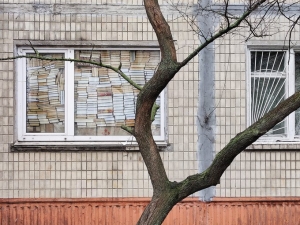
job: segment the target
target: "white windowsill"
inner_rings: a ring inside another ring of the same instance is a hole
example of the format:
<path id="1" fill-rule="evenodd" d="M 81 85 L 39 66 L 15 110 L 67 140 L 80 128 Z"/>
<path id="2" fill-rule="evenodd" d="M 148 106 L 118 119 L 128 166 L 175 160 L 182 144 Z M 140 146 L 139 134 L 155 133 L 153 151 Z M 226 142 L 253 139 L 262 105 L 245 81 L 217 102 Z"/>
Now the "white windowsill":
<path id="1" fill-rule="evenodd" d="M 300 150 L 300 141 L 283 141 L 281 142 L 257 142 L 252 144 L 245 149 L 247 150 Z"/>
<path id="2" fill-rule="evenodd" d="M 136 142 L 123 142 L 118 142 L 16 142 L 11 145 L 11 150 L 14 151 L 137 151 L 139 150 L 138 146 Z M 155 142 L 161 151 L 170 151 L 173 146 L 164 141 Z"/>

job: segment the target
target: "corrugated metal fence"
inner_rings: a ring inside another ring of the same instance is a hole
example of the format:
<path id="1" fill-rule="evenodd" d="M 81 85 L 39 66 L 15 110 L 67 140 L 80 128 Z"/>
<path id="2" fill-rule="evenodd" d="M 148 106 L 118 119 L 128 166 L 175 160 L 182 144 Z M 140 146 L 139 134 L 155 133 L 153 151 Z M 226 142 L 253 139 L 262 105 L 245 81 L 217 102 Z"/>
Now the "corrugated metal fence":
<path id="1" fill-rule="evenodd" d="M 144 198 L 135 198 L 131 199 L 127 198 L 106 198 L 104 199 L 4 199 L 0 200 L 0 219 L 1 225 L 86 225 L 130 225 L 135 224 L 149 200 Z M 167 225 L 248 225 L 300 225 L 300 198 L 219 198 L 209 203 L 204 203 L 195 198 L 189 198 L 176 205 L 168 216 L 164 224 Z"/>

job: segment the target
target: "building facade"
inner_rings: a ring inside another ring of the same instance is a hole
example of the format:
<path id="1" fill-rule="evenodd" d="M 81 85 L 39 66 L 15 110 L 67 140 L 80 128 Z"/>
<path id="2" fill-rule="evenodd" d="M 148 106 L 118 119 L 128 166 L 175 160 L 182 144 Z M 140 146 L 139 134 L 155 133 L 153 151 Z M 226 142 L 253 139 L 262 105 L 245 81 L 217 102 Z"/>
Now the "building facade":
<path id="1" fill-rule="evenodd" d="M 69 202 L 71 207 L 89 205 L 88 198 L 105 206 L 123 204 L 125 212 L 136 210 L 125 205 L 142 205 L 152 197 L 152 188 L 146 168 L 134 140 L 119 128 L 121 124 L 133 125 L 135 101 L 138 91 L 110 70 L 84 64 L 58 61 L 52 63 L 31 59 L 0 61 L 1 90 L 0 95 L 0 161 L 0 196 L 3 200 L 1 210 L 3 219 L 21 218 L 13 205 L 22 204 L 31 209 L 32 219 L 35 215 L 33 208 L 41 209 L 36 203 L 45 200 L 46 204 L 61 202 Z M 271 36 L 246 40 L 250 30 L 244 27 L 219 39 L 180 71 L 170 83 L 157 102 L 161 106 L 153 124 L 153 130 L 170 180 L 180 181 L 189 175 L 202 171 L 212 159 L 231 139 L 280 101 L 298 90 L 299 63 L 300 51 L 299 27 L 295 26 L 289 43 L 287 35 L 292 23 L 282 16 L 278 16 L 269 29 Z M 104 63 L 118 67 L 121 61 L 125 73 L 141 86 L 153 75 L 160 58 L 156 36 L 148 20 L 141 1 L 130 0 L 114 1 L 82 1 L 7 1 L 0 2 L 0 58 L 32 54 L 36 50 L 39 54 L 54 58 L 73 58 L 100 60 Z M 216 210 L 221 210 L 226 206 L 237 202 L 255 208 L 250 202 L 256 202 L 257 208 L 267 205 L 286 205 L 297 212 L 299 203 L 300 180 L 298 115 L 297 111 L 239 155 L 223 175 L 219 185 L 203 192 L 195 193 L 187 208 L 195 210 L 210 209 L 208 204 L 220 204 Z M 203 41 L 179 11 L 184 12 L 209 34 L 211 27 L 216 28 L 220 26 L 220 22 L 209 15 L 210 20 L 198 14 L 199 6 L 197 1 L 185 0 L 175 7 L 169 2 L 161 0 L 161 8 L 171 28 L 177 51 L 178 61 L 182 61 Z M 235 0 L 232 4 L 232 13 L 242 13 L 244 2 Z M 208 128 L 204 129 L 201 121 L 206 116 L 211 120 Z M 291 15 L 297 15 L 297 5 L 289 9 Z M 196 216 L 186 224 L 199 224 Z M 173 224 L 178 213 L 167 219 Z M 249 217 L 243 224 L 253 224 L 253 220 Z M 205 216 L 207 224 L 213 224 L 213 220 Z M 76 219 L 70 219 L 70 224 L 76 224 Z M 203 204 L 200 200 L 213 202 Z M 271 211 L 270 218 L 277 213 Z M 135 222 L 128 219 L 127 224 Z"/>

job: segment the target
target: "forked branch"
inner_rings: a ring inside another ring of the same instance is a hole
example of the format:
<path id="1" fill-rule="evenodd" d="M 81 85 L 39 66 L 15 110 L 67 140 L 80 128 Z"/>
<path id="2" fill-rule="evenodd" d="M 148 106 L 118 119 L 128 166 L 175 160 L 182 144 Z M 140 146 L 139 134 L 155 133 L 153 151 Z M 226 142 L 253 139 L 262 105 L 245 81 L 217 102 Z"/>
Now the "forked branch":
<path id="1" fill-rule="evenodd" d="M 229 24 L 229 25 L 222 29 L 211 37 L 207 39 L 206 40 L 206 41 L 197 48 L 185 59 L 179 64 L 180 69 L 181 68 L 183 67 L 195 57 L 199 52 L 217 39 L 228 33 L 232 30 L 240 26 L 240 25 L 251 13 L 257 9 L 267 1 L 265 0 L 259 0 L 254 4 L 250 6 L 249 7 L 242 15 L 233 22 Z"/>

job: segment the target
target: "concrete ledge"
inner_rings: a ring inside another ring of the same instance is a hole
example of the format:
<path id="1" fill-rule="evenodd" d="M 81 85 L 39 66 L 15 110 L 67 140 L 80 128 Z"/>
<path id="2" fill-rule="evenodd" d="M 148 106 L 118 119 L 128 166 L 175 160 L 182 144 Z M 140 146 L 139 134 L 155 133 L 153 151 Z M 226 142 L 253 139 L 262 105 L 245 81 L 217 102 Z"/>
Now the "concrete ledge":
<path id="1" fill-rule="evenodd" d="M 105 49 L 109 48 L 125 50 L 123 49 L 139 49 L 143 48 L 152 49 L 159 49 L 159 46 L 157 41 L 113 41 L 115 40 L 109 41 L 83 41 L 85 40 L 79 41 L 40 41 L 32 40 L 31 42 L 33 46 L 38 47 L 44 47 L 61 48 L 65 47 L 80 48 L 95 50 L 105 48 Z M 31 48 L 30 44 L 28 40 L 14 40 L 14 45 L 18 47 L 21 46 L 25 47 L 26 46 L 31 49 Z"/>
<path id="2" fill-rule="evenodd" d="M 280 143 L 255 143 L 249 146 L 248 146 L 246 150 L 252 151 L 261 150 L 277 150 L 292 151 L 296 151 L 300 150 L 300 143 L 298 142 L 282 142 Z"/>
<path id="3" fill-rule="evenodd" d="M 142 3 L 138 4 L 78 4 L 80 3 L 72 4 L 54 4 L 32 3 L 18 3 L 20 4 L 12 3 L 5 3 L 0 5 L 0 12 L 13 13 L 46 14 L 58 15 L 71 14 L 90 14 L 97 15 L 108 14 L 112 15 L 135 16 L 146 17 L 146 13 L 144 7 Z M 166 15 L 175 15 L 179 16 L 181 14 L 175 8 L 165 4 L 161 4 L 162 12 Z M 194 12 L 197 8 L 197 4 L 180 4 L 175 6 L 182 11 L 189 13 Z"/>
<path id="4" fill-rule="evenodd" d="M 139 151 L 139 148 L 136 142 L 125 144 L 127 145 L 121 144 L 125 142 L 16 142 L 10 146 L 11 151 L 36 151 L 40 152 L 51 151 L 61 151 L 59 152 L 68 151 Z M 166 142 L 157 142 L 157 146 L 158 146 L 160 151 L 173 151 L 173 145 Z"/>

